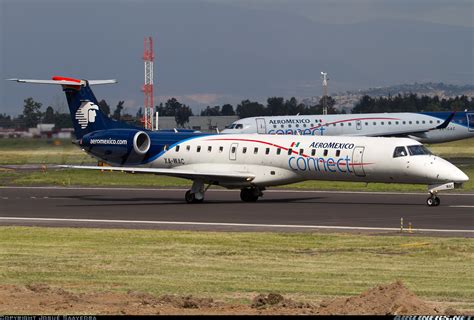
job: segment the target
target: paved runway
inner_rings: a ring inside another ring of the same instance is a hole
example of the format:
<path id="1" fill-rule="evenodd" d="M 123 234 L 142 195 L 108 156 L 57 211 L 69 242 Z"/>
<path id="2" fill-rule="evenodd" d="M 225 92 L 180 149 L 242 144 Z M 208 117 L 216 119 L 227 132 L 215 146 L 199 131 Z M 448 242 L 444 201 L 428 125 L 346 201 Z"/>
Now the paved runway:
<path id="1" fill-rule="evenodd" d="M 207 191 L 205 203 L 199 204 L 186 204 L 183 199 L 185 190 L 168 189 L 80 188 L 30 187 L 0 187 L 0 225 L 74 226 L 93 227 L 142 228 L 194 230 L 269 231 L 292 231 L 331 230 L 380 233 L 378 232 L 398 233 L 400 229 L 400 218 L 403 217 L 406 229 L 411 221 L 415 233 L 445 235 L 474 236 L 474 194 L 441 194 L 441 205 L 437 207 L 429 207 L 425 205 L 426 194 L 303 191 L 266 190 L 263 198 L 255 203 L 244 203 L 240 201 L 239 191 L 230 191 L 219 189 Z"/>

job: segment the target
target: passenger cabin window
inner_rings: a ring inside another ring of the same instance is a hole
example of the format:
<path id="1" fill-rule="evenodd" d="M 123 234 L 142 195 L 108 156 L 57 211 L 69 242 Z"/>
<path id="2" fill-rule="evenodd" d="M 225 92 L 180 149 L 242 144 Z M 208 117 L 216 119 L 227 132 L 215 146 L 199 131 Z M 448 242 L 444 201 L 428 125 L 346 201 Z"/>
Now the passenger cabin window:
<path id="1" fill-rule="evenodd" d="M 373 122 L 373 125 L 376 125 L 376 122 Z"/>
<path id="2" fill-rule="evenodd" d="M 410 155 L 414 156 L 419 155 L 430 155 L 431 153 L 425 146 L 421 145 L 413 145 L 407 147 Z"/>
<path id="3" fill-rule="evenodd" d="M 290 149 L 292 148 L 288 149 L 288 155 L 291 155 L 292 153 L 292 149 Z"/>
<path id="4" fill-rule="evenodd" d="M 328 155 L 328 150 L 326 150 L 328 149 L 324 150 L 323 155 L 326 156 Z"/>
<path id="5" fill-rule="evenodd" d="M 340 155 L 340 150 L 337 150 L 336 153 L 336 157 L 339 157 Z"/>
<path id="6" fill-rule="evenodd" d="M 201 150 L 201 146 L 197 146 L 197 152 L 200 152 Z"/>
<path id="7" fill-rule="evenodd" d="M 312 149 L 311 154 L 311 156 L 315 156 L 316 152 L 316 149 Z"/>
<path id="8" fill-rule="evenodd" d="M 190 145 L 187 145 L 186 148 L 187 151 L 190 151 L 191 147 Z"/>
<path id="9" fill-rule="evenodd" d="M 175 147 L 175 151 L 178 152 L 179 152 L 180 146 L 178 145 Z"/>
<path id="10" fill-rule="evenodd" d="M 254 150 L 254 154 L 257 154 L 258 152 L 258 147 L 255 147 Z"/>
<path id="11" fill-rule="evenodd" d="M 247 147 L 243 147 L 242 152 L 244 155 L 247 151 Z"/>
<path id="12" fill-rule="evenodd" d="M 281 153 L 281 148 L 277 148 L 276 153 L 278 155 L 282 154 Z"/>
<path id="13" fill-rule="evenodd" d="M 223 152 L 223 146 L 220 146 L 219 148 L 219 152 Z"/>
<path id="14" fill-rule="evenodd" d="M 270 148 L 266 148 L 265 154 L 268 155 L 270 152 Z"/>
<path id="15" fill-rule="evenodd" d="M 368 126 L 368 122 L 365 122 L 365 126 Z"/>
<path id="16" fill-rule="evenodd" d="M 299 155 L 303 155 L 304 151 L 304 149 L 300 149 L 299 151 Z"/>
<path id="17" fill-rule="evenodd" d="M 349 122 L 348 125 L 349 126 L 353 125 Z"/>
<path id="18" fill-rule="evenodd" d="M 406 155 L 408 154 L 405 147 L 403 146 L 398 146 L 400 147 L 396 147 L 393 154 L 393 158 L 408 156 Z"/>

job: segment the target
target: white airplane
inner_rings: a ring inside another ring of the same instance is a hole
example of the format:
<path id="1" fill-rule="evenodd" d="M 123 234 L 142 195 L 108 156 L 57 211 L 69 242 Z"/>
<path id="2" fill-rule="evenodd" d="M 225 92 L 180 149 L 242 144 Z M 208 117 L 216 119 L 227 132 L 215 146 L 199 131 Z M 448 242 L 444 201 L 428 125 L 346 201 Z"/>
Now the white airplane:
<path id="1" fill-rule="evenodd" d="M 54 76 L 52 80 L 9 79 L 26 83 L 57 84 L 62 86 L 67 98 L 78 144 L 85 152 L 112 166 L 63 166 L 68 168 L 116 171 L 165 175 L 193 180 L 192 188 L 185 193 L 185 200 L 189 203 L 202 202 L 209 185 L 218 185 L 231 189 L 241 189 L 240 197 L 243 201 L 250 202 L 256 201 L 267 187 L 287 184 L 305 180 L 311 180 L 426 184 L 430 195 L 427 200 L 428 206 L 438 206 L 440 202 L 437 192 L 459 187 L 469 179 L 462 171 L 447 161 L 430 153 L 421 143 L 408 138 L 305 136 L 237 134 L 207 134 L 187 132 L 170 132 L 150 131 L 110 119 L 101 112 L 90 85 L 114 83 L 114 80 L 82 80 Z"/>
<path id="2" fill-rule="evenodd" d="M 412 113 L 379 113 L 357 114 L 315 115 L 273 116 L 244 118 L 236 121 L 227 127 L 222 133 L 252 133 L 286 135 L 304 135 L 321 136 L 325 135 L 374 136 L 408 137 L 424 143 L 440 143 L 474 137 L 474 111 L 467 111 L 463 112 L 434 112 Z"/>

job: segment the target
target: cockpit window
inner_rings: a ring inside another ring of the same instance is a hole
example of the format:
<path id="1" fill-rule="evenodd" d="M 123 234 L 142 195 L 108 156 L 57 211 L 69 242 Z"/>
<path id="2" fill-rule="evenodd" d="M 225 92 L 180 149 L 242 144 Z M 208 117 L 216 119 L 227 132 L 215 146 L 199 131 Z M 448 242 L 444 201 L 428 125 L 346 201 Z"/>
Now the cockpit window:
<path id="1" fill-rule="evenodd" d="M 412 145 L 414 146 L 409 146 L 407 147 L 410 154 L 411 155 L 413 156 L 418 155 L 430 155 L 431 153 L 425 146 L 421 145 Z"/>
<path id="2" fill-rule="evenodd" d="M 226 127 L 228 129 L 243 129 L 243 124 L 236 124 L 234 123 Z"/>
<path id="3" fill-rule="evenodd" d="M 405 147 L 403 146 L 399 146 L 395 148 L 393 155 L 394 158 L 407 156 L 408 154 Z"/>

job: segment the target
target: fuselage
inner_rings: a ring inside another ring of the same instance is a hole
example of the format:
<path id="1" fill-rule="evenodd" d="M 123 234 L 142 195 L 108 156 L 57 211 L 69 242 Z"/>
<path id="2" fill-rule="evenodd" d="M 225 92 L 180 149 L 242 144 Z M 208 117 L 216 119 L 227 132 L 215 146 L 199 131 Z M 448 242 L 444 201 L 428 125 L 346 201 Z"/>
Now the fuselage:
<path id="1" fill-rule="evenodd" d="M 474 137 L 474 111 L 468 112 L 457 112 L 446 127 L 435 129 L 444 123 L 453 112 L 398 113 L 345 114 L 329 115 L 312 115 L 278 116 L 257 117 L 241 119 L 230 125 L 223 133 L 252 133 L 286 135 L 302 135 L 325 136 L 345 135 L 354 136 L 406 136 L 424 143 L 439 143 Z"/>
<path id="2" fill-rule="evenodd" d="M 252 181 L 235 183 L 215 183 L 231 188 L 240 188 L 253 185 L 261 187 L 286 184 L 309 179 L 320 180 L 398 183 L 438 184 L 449 182 L 462 183 L 468 179 L 464 173 L 447 161 L 431 154 L 421 143 L 408 138 L 393 138 L 314 136 L 292 136 L 241 134 L 228 134 L 212 135 L 185 133 L 181 134 L 149 132 L 151 148 L 143 155 L 133 155 L 130 138 L 118 135 L 112 130 L 106 130 L 107 137 L 97 138 L 86 136 L 81 141 L 82 148 L 96 157 L 113 165 L 158 168 L 179 168 L 180 170 L 226 172 L 247 172 L 256 176 Z M 108 155 L 121 155 L 112 159 Z"/>

